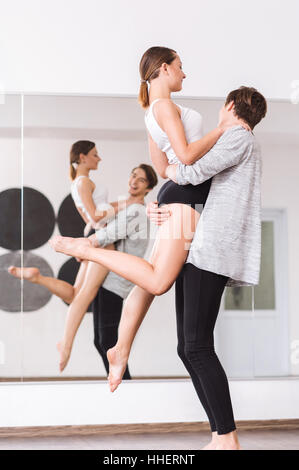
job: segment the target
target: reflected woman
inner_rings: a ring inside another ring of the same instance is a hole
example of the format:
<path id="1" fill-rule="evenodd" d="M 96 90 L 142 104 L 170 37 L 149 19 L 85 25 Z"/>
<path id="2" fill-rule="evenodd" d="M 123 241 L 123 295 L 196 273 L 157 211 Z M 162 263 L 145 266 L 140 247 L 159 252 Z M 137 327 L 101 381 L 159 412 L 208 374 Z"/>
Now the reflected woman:
<path id="1" fill-rule="evenodd" d="M 72 181 L 71 188 L 71 193 L 77 209 L 86 224 L 84 232 L 87 235 L 111 222 L 119 212 L 134 204 L 144 204 L 144 195 L 132 195 L 127 199 L 107 204 L 107 189 L 97 186 L 89 177 L 90 171 L 97 170 L 101 158 L 98 153 L 95 143 L 89 141 L 81 140 L 73 144 L 70 153 L 70 176 Z M 74 339 L 83 317 L 110 270 L 101 265 L 84 260 L 80 265 L 74 285 L 55 278 L 42 276 L 38 268 L 32 267 L 23 268 L 23 279 L 42 285 L 55 295 L 59 297 L 69 305 L 63 337 L 57 345 L 60 356 L 59 368 L 62 373 L 69 359 Z M 8 272 L 19 279 L 22 275 L 22 269 L 11 265 Z M 105 245 L 105 250 L 115 250 L 114 242 Z"/>

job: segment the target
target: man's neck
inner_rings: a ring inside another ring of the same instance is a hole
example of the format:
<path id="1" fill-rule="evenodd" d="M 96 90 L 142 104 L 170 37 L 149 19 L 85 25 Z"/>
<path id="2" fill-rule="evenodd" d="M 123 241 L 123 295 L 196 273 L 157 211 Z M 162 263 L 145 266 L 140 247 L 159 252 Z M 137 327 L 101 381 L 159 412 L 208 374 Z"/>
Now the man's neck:
<path id="1" fill-rule="evenodd" d="M 127 199 L 133 202 L 133 203 L 137 203 L 140 204 L 145 205 L 144 197 L 137 196 L 133 196 L 130 194 L 129 194 Z"/>
<path id="2" fill-rule="evenodd" d="M 252 132 L 252 130 L 247 122 L 239 118 L 238 117 L 236 125 L 242 125 L 240 126 L 244 125 L 249 126 L 251 134 Z"/>

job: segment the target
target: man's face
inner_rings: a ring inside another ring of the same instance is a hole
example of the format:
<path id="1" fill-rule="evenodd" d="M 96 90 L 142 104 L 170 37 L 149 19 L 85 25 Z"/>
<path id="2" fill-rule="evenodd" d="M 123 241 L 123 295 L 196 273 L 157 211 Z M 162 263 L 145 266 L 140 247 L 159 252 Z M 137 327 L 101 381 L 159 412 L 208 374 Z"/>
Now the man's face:
<path id="1" fill-rule="evenodd" d="M 129 180 L 129 189 L 128 187 L 129 193 L 133 196 L 144 196 L 149 192 L 148 185 L 149 183 L 147 179 L 146 174 L 144 170 L 140 168 L 136 168 L 131 174 Z"/>

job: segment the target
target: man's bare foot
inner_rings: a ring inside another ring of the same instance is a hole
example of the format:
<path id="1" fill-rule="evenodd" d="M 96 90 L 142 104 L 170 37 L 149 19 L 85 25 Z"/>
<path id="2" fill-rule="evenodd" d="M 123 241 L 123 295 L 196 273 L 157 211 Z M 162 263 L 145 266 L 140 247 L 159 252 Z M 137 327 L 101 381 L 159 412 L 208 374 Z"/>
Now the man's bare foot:
<path id="1" fill-rule="evenodd" d="M 219 445 L 218 443 L 218 446 L 216 446 L 215 450 L 242 450 L 240 446 L 233 446 Z"/>
<path id="2" fill-rule="evenodd" d="M 236 444 L 237 445 L 230 445 L 218 444 L 215 449 L 216 450 L 242 450 L 241 446 Z"/>
<path id="3" fill-rule="evenodd" d="M 237 431 L 236 430 L 229 433 L 225 434 L 218 435 L 218 443 L 215 450 L 242 450 L 238 439 Z"/>
<path id="4" fill-rule="evenodd" d="M 61 373 L 65 368 L 69 360 L 71 352 L 71 350 L 70 348 L 66 348 L 63 344 L 63 342 L 59 342 L 58 344 L 57 342 L 57 350 L 58 350 L 60 354 L 60 358 L 59 367 Z"/>
<path id="5" fill-rule="evenodd" d="M 219 444 L 218 441 L 218 436 L 217 431 L 216 431 L 212 433 L 212 438 L 211 442 L 201 449 L 202 450 L 216 450 L 217 445 Z"/>
<path id="6" fill-rule="evenodd" d="M 109 363 L 109 372 L 108 379 L 111 392 L 114 392 L 118 386 L 120 384 L 127 365 L 127 357 L 124 356 L 116 346 L 115 346 L 107 351 L 107 356 Z"/>
<path id="7" fill-rule="evenodd" d="M 32 267 L 24 267 L 24 268 L 13 266 L 8 267 L 8 272 L 13 276 L 21 280 L 22 276 L 22 272 L 23 270 L 23 279 L 27 280 L 33 283 L 37 283 L 40 275 L 40 272 L 38 268 Z"/>
<path id="8" fill-rule="evenodd" d="M 56 236 L 49 240 L 49 243 L 55 251 L 63 253 L 77 258 L 84 259 L 84 255 L 86 248 L 92 246 L 91 241 L 87 238 L 75 238 L 59 236 Z"/>

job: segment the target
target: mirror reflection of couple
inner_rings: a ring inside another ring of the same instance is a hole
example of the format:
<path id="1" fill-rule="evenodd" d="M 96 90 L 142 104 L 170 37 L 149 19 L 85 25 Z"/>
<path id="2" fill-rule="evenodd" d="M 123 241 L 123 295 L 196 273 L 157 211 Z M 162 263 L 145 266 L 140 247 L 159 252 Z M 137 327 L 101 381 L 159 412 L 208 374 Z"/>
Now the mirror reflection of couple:
<path id="1" fill-rule="evenodd" d="M 254 88 L 244 87 L 231 91 L 220 111 L 218 127 L 202 136 L 202 118 L 197 111 L 174 104 L 170 93 L 180 91 L 185 77 L 180 58 L 176 51 L 163 47 L 152 47 L 145 52 L 140 61 L 141 80 L 139 102 L 146 111 L 145 116 L 150 155 L 154 167 L 161 177 L 169 179 L 158 192 L 157 203 L 148 204 L 147 215 L 159 227 L 149 262 L 136 253 L 107 246 L 102 248 L 102 227 L 89 237 L 77 239 L 58 236 L 49 241 L 55 250 L 73 256 L 82 261 L 79 274 L 83 278 L 80 291 L 89 289 L 87 278 L 89 270 L 97 269 L 104 280 L 104 268 L 127 280 L 135 285 L 124 302 L 116 344 L 107 351 L 110 390 L 114 391 L 121 382 L 126 369 L 132 344 L 139 327 L 155 296 L 165 294 L 175 281 L 178 353 L 190 375 L 197 394 L 208 416 L 212 434 L 211 442 L 203 449 L 240 449 L 233 413 L 227 377 L 214 349 L 213 332 L 225 286 L 257 285 L 259 280 L 261 240 L 260 197 L 261 163 L 260 150 L 252 131 L 266 114 L 267 106 L 265 98 Z M 85 206 L 83 187 L 96 191 L 88 178 L 77 179 L 78 189 L 82 186 L 82 218 L 95 208 Z M 96 153 L 87 153 L 78 164 L 77 172 L 88 158 L 98 158 Z M 139 167 L 136 174 L 136 180 L 145 176 L 145 170 Z M 75 303 L 77 278 L 73 294 Z M 145 181 L 143 188 L 151 188 Z M 109 209 L 102 213 L 108 217 Z M 103 242 L 110 240 L 103 235 Z M 118 218 L 123 211 L 119 209 Z"/>

